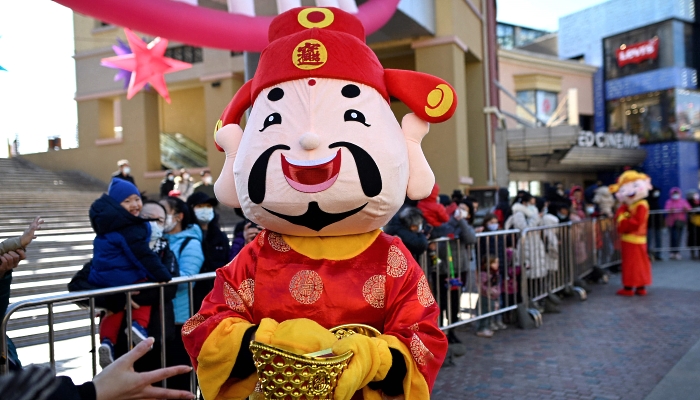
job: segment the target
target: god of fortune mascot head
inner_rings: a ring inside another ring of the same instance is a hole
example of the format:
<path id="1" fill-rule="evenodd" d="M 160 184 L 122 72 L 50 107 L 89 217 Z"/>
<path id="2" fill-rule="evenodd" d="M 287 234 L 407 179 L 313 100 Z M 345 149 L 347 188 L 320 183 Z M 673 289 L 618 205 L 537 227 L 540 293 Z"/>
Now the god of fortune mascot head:
<path id="1" fill-rule="evenodd" d="M 302 236 L 336 236 L 368 232 L 385 225 L 400 207 L 407 195 L 414 200 L 428 197 L 434 183 L 434 177 L 420 147 L 421 140 L 428 131 L 428 123 L 446 121 L 454 112 L 457 102 L 453 88 L 441 79 L 419 72 L 384 69 L 373 52 L 365 43 L 364 28 L 357 18 L 339 9 L 331 8 L 296 8 L 279 15 L 272 21 L 269 31 L 269 46 L 262 52 L 255 77 L 240 88 L 217 123 L 216 143 L 227 155 L 221 176 L 215 184 L 216 197 L 223 203 L 232 207 L 241 207 L 248 218 L 264 227 L 280 233 Z M 390 108 L 390 96 L 400 99 L 416 114 L 406 114 L 400 127 Z M 244 132 L 239 126 L 242 114 L 252 105 Z"/>
<path id="2" fill-rule="evenodd" d="M 610 192 L 615 194 L 615 196 L 619 201 L 628 205 L 631 205 L 647 197 L 649 192 L 652 188 L 650 177 L 645 174 L 631 170 L 626 171 L 618 178 L 617 183 L 609 186 Z"/>

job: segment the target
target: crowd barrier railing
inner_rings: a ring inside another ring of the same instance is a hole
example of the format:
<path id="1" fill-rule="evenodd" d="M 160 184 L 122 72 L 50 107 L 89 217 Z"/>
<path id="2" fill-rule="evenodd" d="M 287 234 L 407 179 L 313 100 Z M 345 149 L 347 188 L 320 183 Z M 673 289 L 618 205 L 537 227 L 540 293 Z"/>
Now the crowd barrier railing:
<path id="1" fill-rule="evenodd" d="M 190 276 L 173 278 L 169 283 L 146 283 L 110 288 L 77 292 L 21 301 L 10 305 L 0 325 L 0 374 L 5 374 L 9 372 L 8 351 L 8 343 L 6 339 L 7 326 L 13 314 L 21 310 L 35 309 L 41 307 L 46 307 L 48 312 L 48 358 L 51 369 L 55 371 L 56 367 L 54 331 L 54 309 L 56 305 L 81 301 L 87 301 L 89 311 L 92 364 L 92 372 L 93 378 L 97 373 L 97 345 L 95 337 L 97 333 L 96 312 L 99 308 L 95 304 L 95 300 L 99 297 L 122 294 L 126 295 L 126 327 L 132 326 L 132 297 L 135 293 L 150 290 L 159 290 L 159 319 L 161 335 L 159 339 L 161 352 L 160 356 L 161 366 L 166 366 L 166 341 L 165 316 L 164 304 L 165 304 L 165 286 L 185 284 L 188 288 L 190 315 L 194 315 L 193 292 L 194 284 L 199 281 L 215 279 L 216 272 L 212 272 Z M 190 389 L 194 392 L 196 385 L 196 378 L 194 372 L 190 372 Z M 127 329 L 127 337 L 128 343 L 132 343 L 131 330 Z M 167 386 L 164 380 L 161 385 Z"/>
<path id="2" fill-rule="evenodd" d="M 691 251 L 691 256 L 695 256 L 696 251 L 700 256 L 700 207 L 688 210 L 653 210 L 649 211 L 647 242 L 649 253 L 659 259 L 668 252 L 672 256 L 683 251 Z"/>
<path id="3" fill-rule="evenodd" d="M 428 250 L 420 256 L 418 261 L 426 276 L 440 310 L 439 327 L 445 331 L 465 324 L 476 323 L 487 324 L 499 320 L 504 314 L 523 307 L 539 327 L 543 319 L 534 304 L 549 296 L 567 289 L 577 291 L 581 300 L 585 299 L 585 291 L 576 286 L 576 281 L 586 276 L 594 267 L 605 268 L 620 262 L 619 241 L 614 220 L 610 218 L 599 218 L 556 225 L 476 233 L 476 242 L 463 245 L 459 239 L 441 238 L 430 241 Z M 175 278 L 169 283 L 145 283 L 119 287 L 71 293 L 21 301 L 10 305 L 0 325 L 0 375 L 8 372 L 8 345 L 5 335 L 9 321 L 16 312 L 46 307 L 48 314 L 48 357 L 51 368 L 55 370 L 54 309 L 56 305 L 86 301 L 91 334 L 92 374 L 97 375 L 97 347 L 96 298 L 123 293 L 126 297 L 126 310 L 127 326 L 131 326 L 132 318 L 131 299 L 135 292 L 147 290 L 159 290 L 160 305 L 164 304 L 164 290 L 167 285 L 187 284 L 190 296 L 190 315 L 195 313 L 192 292 L 195 282 L 215 278 L 215 272 L 185 277 Z M 166 330 L 161 328 L 161 364 L 166 365 Z M 160 306 L 159 317 L 161 326 L 165 325 L 164 307 Z M 196 386 L 196 376 L 191 372 L 190 384 L 192 391 Z M 127 330 L 129 344 L 131 332 Z M 493 265 L 497 257 L 498 265 Z"/>

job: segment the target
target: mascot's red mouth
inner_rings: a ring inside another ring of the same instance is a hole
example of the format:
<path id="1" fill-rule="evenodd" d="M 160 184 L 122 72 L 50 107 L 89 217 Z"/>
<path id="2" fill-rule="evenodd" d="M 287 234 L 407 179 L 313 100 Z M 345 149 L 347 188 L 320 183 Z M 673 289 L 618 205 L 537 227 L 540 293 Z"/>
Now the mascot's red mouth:
<path id="1" fill-rule="evenodd" d="M 289 185 L 296 190 L 305 193 L 316 193 L 327 189 L 332 186 L 338 177 L 341 163 L 341 153 L 340 148 L 335 155 L 322 159 L 305 161 L 288 159 L 283 155 L 281 156 L 282 168 L 283 173 Z"/>

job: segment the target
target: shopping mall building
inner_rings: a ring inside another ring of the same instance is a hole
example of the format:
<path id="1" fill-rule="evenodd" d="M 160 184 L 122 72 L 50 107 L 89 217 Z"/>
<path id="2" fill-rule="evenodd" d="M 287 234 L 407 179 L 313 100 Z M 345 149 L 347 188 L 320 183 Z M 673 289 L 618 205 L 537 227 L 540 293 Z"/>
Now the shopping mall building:
<path id="1" fill-rule="evenodd" d="M 697 74 L 700 58 L 696 53 L 700 50 L 700 29 L 696 17 L 696 10 L 700 2 L 695 0 L 611 0 L 560 19 L 558 43 L 560 59 L 582 59 L 588 64 L 601 67 L 594 75 L 594 132 L 622 133 L 627 135 L 629 143 L 638 141 L 647 154 L 642 167 L 664 194 L 673 186 L 680 186 L 684 192 L 698 189 L 700 124 L 700 93 L 697 89 Z M 598 136 L 592 139 L 593 146 L 598 146 Z M 613 177 L 602 175 L 604 181 Z M 608 144 L 604 136 L 602 144 Z"/>

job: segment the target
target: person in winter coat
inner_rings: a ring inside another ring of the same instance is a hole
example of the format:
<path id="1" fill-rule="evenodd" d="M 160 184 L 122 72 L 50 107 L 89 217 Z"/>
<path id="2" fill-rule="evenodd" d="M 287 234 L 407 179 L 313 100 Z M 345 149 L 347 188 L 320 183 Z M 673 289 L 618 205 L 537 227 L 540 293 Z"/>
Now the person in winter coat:
<path id="1" fill-rule="evenodd" d="M 390 235 L 399 237 L 410 252 L 416 261 L 420 262 L 420 255 L 425 252 L 428 246 L 428 240 L 423 231 L 423 216 L 421 211 L 414 207 L 407 206 L 402 208 L 398 214 L 398 223 L 394 223 L 394 219 L 384 228 L 384 232 Z"/>
<path id="2" fill-rule="evenodd" d="M 498 219 L 500 228 L 504 226 L 505 222 L 512 214 L 511 206 L 509 202 L 509 193 L 507 188 L 499 188 L 497 194 L 497 204 L 495 208 L 494 213 Z"/>
<path id="3" fill-rule="evenodd" d="M 614 196 L 610 192 L 608 186 L 600 186 L 594 190 L 594 195 L 592 201 L 596 204 L 601 215 L 608 217 L 612 217 L 614 214 L 613 208 L 615 204 Z"/>
<path id="4" fill-rule="evenodd" d="M 219 203 L 215 198 L 210 198 L 205 192 L 196 192 L 189 197 L 186 203 L 191 213 L 191 220 L 196 222 L 202 231 L 204 238 L 202 242 L 202 248 L 204 256 L 204 261 L 199 273 L 213 272 L 230 262 L 232 258 L 229 258 L 230 248 L 228 237 L 221 229 L 219 222 L 219 216 L 213 208 Z M 204 298 L 213 288 L 214 283 L 213 279 L 195 283 L 193 290 L 194 300 L 194 308 L 198 310 Z"/>
<path id="5" fill-rule="evenodd" d="M 677 250 L 672 250 L 670 254 L 671 259 L 681 260 L 682 258 L 680 253 L 677 249 L 680 247 L 680 243 L 683 231 L 687 222 L 687 212 L 691 210 L 691 206 L 686 200 L 681 197 L 681 189 L 677 187 L 673 187 L 670 191 L 670 199 L 666 201 L 664 209 L 666 210 L 667 214 L 665 220 L 666 225 L 669 229 L 671 233 L 671 248 Z"/>
<path id="6" fill-rule="evenodd" d="M 700 207 L 700 195 L 696 191 L 692 191 L 687 194 L 687 200 L 689 204 L 694 211 L 689 214 L 688 235 L 687 244 L 690 249 L 692 259 L 695 260 L 700 258 L 700 251 L 696 249 L 700 246 L 700 212 L 696 210 Z"/>
<path id="7" fill-rule="evenodd" d="M 557 271 L 559 267 L 559 240 L 557 228 L 543 230 L 543 239 L 545 243 L 545 250 L 546 254 L 545 259 L 545 266 L 548 271 Z M 540 216 L 541 226 L 552 226 L 557 225 L 560 223 L 558 218 L 548 212 L 548 207 L 546 207 L 546 201 L 542 198 L 536 198 L 536 206 Z"/>
<path id="8" fill-rule="evenodd" d="M 205 260 L 202 248 L 202 229 L 196 224 L 191 224 L 191 214 L 185 202 L 175 197 L 166 197 L 159 202 L 165 207 L 167 213 L 164 228 L 165 236 L 178 262 L 181 276 L 191 276 L 199 273 Z M 176 295 L 173 301 L 176 328 L 180 330 L 190 316 L 190 301 L 187 284 L 182 284 L 178 286 Z M 191 361 L 184 347 L 181 335 L 177 335 L 175 339 L 167 345 L 168 355 L 168 363 L 174 365 L 179 364 L 190 365 Z M 184 387 L 172 386 L 178 389 L 188 389 L 189 385 Z"/>
<path id="9" fill-rule="evenodd" d="M 442 261 L 439 266 L 439 273 L 438 282 L 444 284 L 440 289 L 440 304 L 441 310 L 448 311 L 448 300 L 450 304 L 448 319 L 449 323 L 457 322 L 460 309 L 460 302 L 462 286 L 466 283 L 472 246 L 476 244 L 476 234 L 473 228 L 468 223 L 468 206 L 464 203 L 460 203 L 447 223 L 443 225 L 445 231 L 445 235 L 451 239 L 459 239 L 459 244 L 454 240 L 438 242 L 438 255 Z M 447 332 L 448 342 L 452 344 L 461 343 L 452 329 Z"/>
<path id="10" fill-rule="evenodd" d="M 537 279 L 546 276 L 548 272 L 545 262 L 545 250 L 544 243 L 539 232 L 530 232 L 520 239 L 514 255 L 516 264 L 526 269 L 528 278 Z M 526 192 L 521 196 L 519 203 L 513 204 L 512 208 L 513 214 L 506 222 L 505 229 L 517 229 L 522 231 L 527 228 L 536 227 L 541 224 L 540 216 L 536 204 L 536 200 L 530 193 Z"/>
<path id="11" fill-rule="evenodd" d="M 664 218 L 662 214 L 658 213 L 650 213 L 654 211 L 661 210 L 660 199 L 661 193 L 658 187 L 652 186 L 648 196 L 645 200 L 648 202 L 650 214 L 648 218 L 648 227 L 647 234 L 648 240 L 647 247 L 650 258 L 658 261 L 662 260 L 660 251 L 654 249 L 662 248 L 662 230 L 664 226 Z"/>
<path id="12" fill-rule="evenodd" d="M 573 185 L 570 191 L 570 198 L 572 211 L 571 216 L 572 221 L 577 221 L 582 220 L 586 218 L 585 207 L 584 193 L 581 187 L 577 185 Z"/>
<path id="13" fill-rule="evenodd" d="M 153 228 L 146 220 L 139 217 L 142 207 L 142 202 L 138 189 L 127 180 L 113 178 L 107 193 L 91 204 L 89 215 L 92 227 L 96 234 L 93 244 L 93 252 L 92 267 L 89 274 L 88 282 L 98 288 L 121 286 L 144 281 L 159 282 L 171 281 L 171 273 L 149 246 Z M 102 352 L 112 354 L 124 315 L 123 310 L 106 316 L 100 322 L 100 335 Z M 150 319 L 151 310 L 150 306 L 135 308 L 132 313 L 133 322 L 131 328 L 133 342 L 138 343 L 148 337 L 147 329 Z"/>
<path id="14" fill-rule="evenodd" d="M 446 211 L 445 206 L 439 203 L 439 187 L 436 182 L 430 195 L 426 198 L 419 201 L 417 206 L 421 211 L 426 222 L 435 228 L 449 221 L 449 216 Z"/>
<path id="15" fill-rule="evenodd" d="M 193 193 L 194 189 L 194 184 L 193 179 L 187 170 L 181 168 L 180 172 L 180 176 L 176 177 L 174 181 L 175 185 L 173 190 L 179 192 L 179 198 L 185 201 Z"/>
<path id="16" fill-rule="evenodd" d="M 174 180 L 175 176 L 171 170 L 166 170 L 164 179 L 160 182 L 160 199 L 168 196 L 170 192 L 174 189 L 175 184 Z"/>

